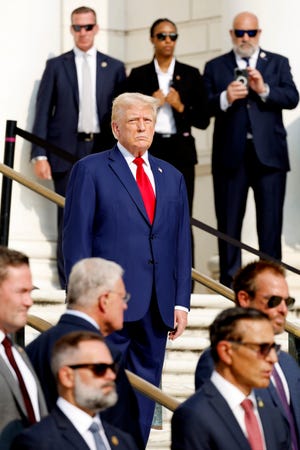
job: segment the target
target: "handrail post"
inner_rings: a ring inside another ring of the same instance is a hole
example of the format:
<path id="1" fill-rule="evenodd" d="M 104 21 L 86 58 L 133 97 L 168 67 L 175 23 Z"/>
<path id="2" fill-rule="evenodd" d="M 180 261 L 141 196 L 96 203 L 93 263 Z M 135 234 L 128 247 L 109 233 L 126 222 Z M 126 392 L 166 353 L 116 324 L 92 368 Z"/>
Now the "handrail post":
<path id="1" fill-rule="evenodd" d="M 8 246 L 9 238 L 10 213 L 11 207 L 12 180 L 4 176 L 2 183 L 1 203 L 0 220 L 0 245 Z M 8 120 L 6 123 L 5 143 L 4 154 L 4 164 L 13 169 L 14 165 L 15 144 L 16 140 L 17 121 Z M 18 331 L 12 336 L 14 341 L 20 345 L 24 346 L 24 327 Z"/>
<path id="2" fill-rule="evenodd" d="M 12 180 L 4 176 L 2 184 L 1 202 L 0 221 L 0 245 L 6 246 L 8 245 L 9 235 L 10 213 L 11 202 Z M 7 121 L 6 124 L 5 145 L 4 152 L 4 164 L 12 168 L 13 168 L 14 164 L 14 156 L 16 136 L 16 121 Z"/>

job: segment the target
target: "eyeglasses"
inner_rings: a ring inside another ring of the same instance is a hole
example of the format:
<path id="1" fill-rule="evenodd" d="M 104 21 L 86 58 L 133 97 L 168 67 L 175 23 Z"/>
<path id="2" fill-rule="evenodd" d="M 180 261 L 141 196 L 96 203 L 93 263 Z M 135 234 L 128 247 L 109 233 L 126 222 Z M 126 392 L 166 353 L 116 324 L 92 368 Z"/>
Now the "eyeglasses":
<path id="1" fill-rule="evenodd" d="M 271 351 L 273 348 L 278 356 L 279 353 L 281 348 L 281 345 L 274 343 L 260 343 L 262 344 L 257 343 L 245 342 L 231 340 L 228 342 L 234 343 L 238 345 L 244 346 L 252 350 L 258 354 L 263 357 L 267 357 Z"/>
<path id="2" fill-rule="evenodd" d="M 111 369 L 116 375 L 118 371 L 118 364 L 114 362 L 110 364 L 104 363 L 87 363 L 71 365 L 67 366 L 75 370 L 77 369 L 84 368 L 90 369 L 93 373 L 94 375 L 99 377 L 104 376 L 107 370 Z"/>
<path id="3" fill-rule="evenodd" d="M 246 30 L 236 29 L 235 28 L 234 33 L 237 38 L 239 38 L 243 37 L 245 33 L 250 37 L 255 37 L 257 34 L 259 30 L 256 29 L 252 30 Z"/>
<path id="4" fill-rule="evenodd" d="M 82 30 L 80 29 L 85 29 L 85 31 L 91 31 L 94 27 L 96 24 L 79 25 L 73 25 L 72 23 L 72 28 L 75 32 L 79 32 Z"/>
<path id="5" fill-rule="evenodd" d="M 268 301 L 267 306 L 268 304 L 268 308 L 272 308 L 276 307 L 283 301 L 284 301 L 288 309 L 290 309 L 294 306 L 295 302 L 295 298 L 291 297 L 290 296 L 286 298 L 280 296 L 272 295 L 274 296 L 265 297 Z"/>
<path id="6" fill-rule="evenodd" d="M 163 33 L 158 33 L 154 36 L 160 41 L 165 41 L 168 36 L 173 42 L 177 40 L 178 36 L 178 34 L 173 32 L 172 33 L 168 33 L 162 32 Z"/>
<path id="7" fill-rule="evenodd" d="M 124 296 L 120 293 L 116 291 L 112 290 L 108 291 L 116 294 L 119 295 L 122 299 L 124 303 L 128 303 L 131 297 L 131 294 L 126 292 Z"/>

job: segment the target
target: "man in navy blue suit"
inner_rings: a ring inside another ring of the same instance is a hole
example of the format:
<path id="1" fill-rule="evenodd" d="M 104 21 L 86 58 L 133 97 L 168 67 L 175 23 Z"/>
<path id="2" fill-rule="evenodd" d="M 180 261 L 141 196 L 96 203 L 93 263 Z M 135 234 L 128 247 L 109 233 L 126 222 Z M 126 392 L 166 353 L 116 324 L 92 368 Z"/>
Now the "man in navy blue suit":
<path id="1" fill-rule="evenodd" d="M 147 154 L 153 138 L 158 103 L 155 98 L 138 93 L 125 93 L 114 99 L 112 113 L 112 129 L 119 143 L 110 150 L 84 158 L 75 164 L 71 174 L 66 197 L 63 246 L 65 262 L 66 276 L 79 259 L 91 256 L 98 256 L 115 261 L 124 268 L 124 282 L 131 295 L 131 299 L 125 312 L 123 329 L 109 336 L 122 352 L 127 368 L 156 386 L 160 383 L 167 336 L 171 339 L 177 338 L 185 330 L 190 302 L 191 280 L 191 247 L 189 209 L 186 188 L 183 175 L 168 163 Z M 154 402 L 137 393 L 140 407 L 140 419 L 146 446 L 154 411 Z M 148 215 L 137 180 L 137 163 L 142 163 L 145 183 L 152 193 L 152 216 Z"/>
<path id="2" fill-rule="evenodd" d="M 275 335 L 282 333 L 284 330 L 285 322 L 288 311 L 294 305 L 295 299 L 290 297 L 284 270 L 280 265 L 269 261 L 260 260 L 250 263 L 239 270 L 234 279 L 233 284 L 236 304 L 246 308 L 251 307 L 262 311 L 267 314 L 272 324 Z M 285 352 L 281 351 L 278 357 L 278 363 L 275 363 L 276 371 L 279 375 L 284 388 L 288 405 L 288 409 L 285 408 L 284 401 L 279 395 L 276 379 L 272 376 L 270 386 L 258 393 L 262 398 L 272 402 L 277 406 L 293 430 L 294 438 L 294 450 L 299 448 L 298 444 L 300 435 L 300 369 L 294 358 Z M 195 375 L 195 386 L 197 390 L 202 386 L 204 382 L 210 378 L 213 368 L 213 361 L 210 349 L 206 349 L 203 353 L 200 358 L 197 365 Z"/>
<path id="3" fill-rule="evenodd" d="M 88 331 L 77 331 L 65 335 L 55 343 L 53 350 L 51 361 L 52 370 L 56 380 L 59 396 L 56 405 L 49 415 L 35 426 L 30 427 L 27 432 L 19 434 L 11 448 L 17 450 L 48 450 L 59 449 L 70 450 L 76 449 L 86 450 L 96 448 L 117 448 L 121 450 L 138 450 L 131 436 L 103 421 L 98 413 L 114 405 L 117 400 L 115 385 L 117 366 L 113 360 L 110 351 L 99 334 Z M 102 443 L 102 447 L 97 446 L 97 440 Z"/>
<path id="4" fill-rule="evenodd" d="M 54 326 L 42 333 L 27 346 L 26 350 L 42 386 L 49 411 L 55 406 L 58 394 L 55 379 L 51 369 L 51 358 L 52 350 L 56 341 L 63 336 L 74 331 L 90 331 L 106 337 L 110 333 L 123 327 L 124 312 L 127 308 L 127 303 L 130 296 L 126 292 L 122 277 L 123 271 L 121 267 L 112 261 L 94 257 L 81 260 L 73 266 L 69 280 L 67 298 L 67 309 Z M 114 425 L 133 436 L 139 448 L 144 448 L 138 421 L 139 414 L 137 402 L 132 388 L 128 380 L 122 362 L 120 352 L 109 343 L 109 347 L 115 362 L 120 363 L 116 383 L 118 395 L 118 401 L 115 406 L 107 409 L 101 414 L 107 422 Z"/>
<path id="5" fill-rule="evenodd" d="M 33 127 L 33 133 L 64 150 L 77 159 L 94 152 L 98 152 L 111 147 L 114 142 L 110 126 L 110 120 L 112 100 L 122 92 L 126 77 L 124 64 L 120 61 L 97 51 L 94 45 L 94 39 L 99 30 L 95 11 L 87 7 L 79 7 L 72 12 L 70 30 L 74 40 L 74 49 L 57 57 L 48 60 L 41 80 L 37 97 L 35 119 Z M 34 163 L 34 171 L 37 177 L 44 179 L 53 179 L 55 191 L 65 197 L 66 187 L 72 165 L 70 161 L 65 160 L 41 147 L 33 144 L 31 156 Z M 61 287 L 65 287 L 63 260 L 61 252 L 61 237 L 63 208 L 58 208 L 58 236 L 57 257 L 58 271 Z M 85 58 L 87 61 L 90 79 L 89 90 L 85 87 L 83 71 Z M 87 118 L 84 112 L 85 108 L 83 100 L 90 97 L 90 110 Z"/>
<path id="6" fill-rule="evenodd" d="M 274 343 L 274 334 L 271 322 L 265 314 L 255 309 L 235 307 L 221 312 L 210 326 L 211 353 L 214 361 L 214 370 L 210 379 L 192 396 L 184 402 L 175 410 L 172 420 L 172 450 L 207 450 L 211 449 L 226 450 L 246 450 L 255 449 L 278 450 L 291 449 L 289 432 L 288 427 L 279 411 L 272 403 L 262 399 L 258 393 L 254 392 L 253 388 L 264 388 L 268 386 L 280 346 Z M 247 419 L 252 416 L 250 425 Z"/>
<path id="7" fill-rule="evenodd" d="M 290 168 L 289 163 L 286 133 L 283 123 L 282 110 L 295 108 L 300 98 L 292 77 L 288 60 L 283 56 L 260 49 L 259 42 L 261 32 L 258 19 L 253 13 L 243 12 L 235 16 L 230 34 L 233 44 L 233 50 L 208 62 L 204 70 L 204 81 L 207 89 L 209 114 L 215 118 L 213 139 L 212 164 L 215 204 L 218 230 L 240 241 L 243 220 L 245 212 L 248 190 L 253 189 L 256 208 L 256 219 L 259 247 L 261 251 L 277 259 L 281 260 L 281 238 L 286 180 L 286 175 Z M 220 281 L 227 286 L 231 286 L 232 278 L 241 265 L 241 251 L 237 248 L 219 239 Z M 235 78 L 235 69 L 240 70 Z"/>

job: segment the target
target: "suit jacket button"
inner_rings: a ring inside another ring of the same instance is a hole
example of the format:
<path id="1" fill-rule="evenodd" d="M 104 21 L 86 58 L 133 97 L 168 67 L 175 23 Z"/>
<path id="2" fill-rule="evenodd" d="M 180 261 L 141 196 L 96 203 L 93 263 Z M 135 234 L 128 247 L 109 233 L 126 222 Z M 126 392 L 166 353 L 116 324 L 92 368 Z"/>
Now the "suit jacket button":
<path id="1" fill-rule="evenodd" d="M 154 264 L 154 261 L 151 259 L 149 259 L 148 262 L 148 264 Z"/>

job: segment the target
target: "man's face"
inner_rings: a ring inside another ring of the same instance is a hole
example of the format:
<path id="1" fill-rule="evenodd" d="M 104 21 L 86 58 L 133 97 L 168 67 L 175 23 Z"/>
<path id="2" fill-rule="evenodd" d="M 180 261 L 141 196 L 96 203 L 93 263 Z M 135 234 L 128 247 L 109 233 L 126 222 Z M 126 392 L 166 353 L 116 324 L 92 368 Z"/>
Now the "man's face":
<path id="1" fill-rule="evenodd" d="M 252 300 L 249 296 L 244 305 L 242 301 L 240 306 L 256 308 L 267 314 L 272 323 L 273 329 L 275 334 L 281 334 L 284 330 L 286 317 L 288 312 L 288 309 L 284 300 L 277 306 L 273 308 L 268 308 L 268 300 L 274 295 L 282 297 L 283 299 L 289 297 L 289 292 L 286 280 L 283 276 L 275 274 L 272 271 L 266 270 L 257 275 L 255 280 L 256 290 L 255 296 Z"/>
<path id="2" fill-rule="evenodd" d="M 32 305 L 33 302 L 31 296 L 32 289 L 33 289 L 31 272 L 28 265 L 25 264 L 17 267 L 9 267 L 7 278 L 0 284 L 0 328 L 6 333 L 12 333 L 24 327 L 26 323 L 28 310 Z"/>
<path id="3" fill-rule="evenodd" d="M 128 308 L 127 303 L 123 300 L 126 299 L 126 291 L 124 283 L 122 279 L 119 279 L 112 290 L 108 293 L 106 302 L 106 323 L 108 334 L 112 333 L 114 331 L 119 330 L 123 328 L 124 315 L 124 311 Z"/>
<path id="4" fill-rule="evenodd" d="M 96 376 L 90 368 L 74 369 L 74 404 L 89 413 L 95 413 L 114 405 L 117 400 L 117 395 L 115 387 L 115 381 L 116 375 L 110 368 L 101 376 Z M 113 361 L 110 352 L 105 344 L 101 342 L 92 340 L 79 343 L 79 350 L 76 354 L 76 360 L 71 364 L 92 363 L 104 363 L 111 364 Z"/>
<path id="5" fill-rule="evenodd" d="M 251 14 L 244 13 L 237 16 L 233 24 L 233 28 L 230 32 L 234 50 L 242 57 L 251 57 L 257 49 L 259 45 L 259 41 L 261 32 L 258 27 L 259 27 L 258 21 L 256 17 Z M 236 37 L 235 30 L 257 30 L 257 35 L 251 38 L 246 32 L 240 37 Z"/>
<path id="6" fill-rule="evenodd" d="M 112 124 L 113 131 L 119 142 L 131 153 L 135 156 L 141 156 L 151 145 L 154 133 L 155 122 L 152 108 L 144 103 L 136 103 L 136 105 L 127 107 Z"/>
<path id="7" fill-rule="evenodd" d="M 176 44 L 176 40 L 172 40 L 169 35 L 170 33 L 174 34 L 178 33 L 176 29 L 171 23 L 167 22 L 162 22 L 156 26 L 154 30 L 154 35 L 150 38 L 155 50 L 155 57 L 160 58 L 166 58 L 172 56 L 174 52 Z M 159 36 L 163 33 L 167 35 L 163 40 L 163 36 Z"/>
<path id="8" fill-rule="evenodd" d="M 259 348 L 258 344 L 266 343 L 270 344 L 274 344 L 274 335 L 271 323 L 267 320 L 240 320 L 237 326 L 237 332 L 241 337 L 241 344 L 229 343 L 230 347 L 228 351 L 229 359 L 229 381 L 247 395 L 249 394 L 252 388 L 266 388 L 269 384 L 274 363 L 277 362 L 277 355 L 273 348 L 268 355 L 264 356 L 259 353 Z M 248 344 L 243 346 L 243 343 Z"/>
<path id="9" fill-rule="evenodd" d="M 96 22 L 94 14 L 90 12 L 86 13 L 80 14 L 73 14 L 72 19 L 72 24 L 70 28 L 71 33 L 73 36 L 75 45 L 81 50 L 85 52 L 89 50 L 94 44 L 94 39 L 99 29 L 98 25 L 94 23 Z M 72 27 L 72 25 L 91 25 L 95 24 L 92 30 L 88 31 L 83 28 L 80 29 L 80 31 L 75 31 Z"/>

